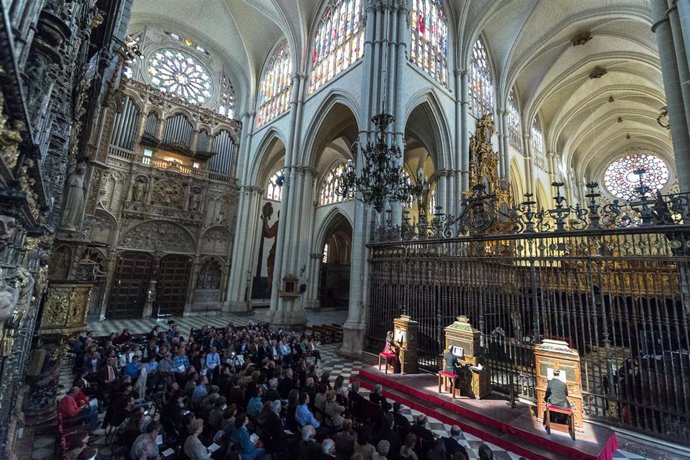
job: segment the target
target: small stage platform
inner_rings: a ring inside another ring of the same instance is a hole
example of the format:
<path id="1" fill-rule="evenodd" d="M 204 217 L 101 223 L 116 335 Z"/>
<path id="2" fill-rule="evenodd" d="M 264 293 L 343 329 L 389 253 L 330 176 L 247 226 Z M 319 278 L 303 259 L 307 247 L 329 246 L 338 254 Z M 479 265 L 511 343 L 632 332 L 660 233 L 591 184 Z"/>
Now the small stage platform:
<path id="1" fill-rule="evenodd" d="M 362 367 L 359 374 L 350 376 L 352 381 L 358 381 L 363 388 L 372 389 L 375 384 L 380 383 L 384 389 L 383 395 L 449 425 L 457 424 L 466 432 L 479 437 L 502 448 L 530 459 L 583 459 L 610 460 L 618 447 L 616 436 L 611 430 L 586 423 L 583 431 L 578 431 L 574 442 L 567 433 L 553 432 L 549 436 L 545 431 L 541 422 L 534 417 L 531 406 L 520 403 L 513 409 L 507 400 L 490 399 L 478 400 L 462 397 L 452 399 L 449 393 L 439 394 L 436 374 L 416 374 L 412 375 L 386 374 L 373 366 Z"/>

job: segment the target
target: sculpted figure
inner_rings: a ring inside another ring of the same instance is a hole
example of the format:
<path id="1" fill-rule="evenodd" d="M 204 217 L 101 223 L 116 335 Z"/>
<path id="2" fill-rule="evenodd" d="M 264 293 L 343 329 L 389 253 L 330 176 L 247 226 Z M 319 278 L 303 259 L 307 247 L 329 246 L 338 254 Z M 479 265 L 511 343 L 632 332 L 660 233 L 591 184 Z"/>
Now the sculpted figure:
<path id="1" fill-rule="evenodd" d="M 62 224 L 62 228 L 70 230 L 76 230 L 79 226 L 85 202 L 85 193 L 84 186 L 86 170 L 86 164 L 82 162 L 78 164 L 74 172 L 69 176 L 68 181 L 69 186 L 65 203 Z"/>
<path id="2" fill-rule="evenodd" d="M 16 232 L 16 221 L 14 217 L 4 215 L 0 215 L 0 251 L 4 250 L 8 244 L 14 236 Z"/>
<path id="3" fill-rule="evenodd" d="M 5 279 L 5 274 L 4 270 L 0 269 L 0 324 L 1 324 L 13 315 L 17 303 L 18 293 L 16 289 L 9 286 Z"/>

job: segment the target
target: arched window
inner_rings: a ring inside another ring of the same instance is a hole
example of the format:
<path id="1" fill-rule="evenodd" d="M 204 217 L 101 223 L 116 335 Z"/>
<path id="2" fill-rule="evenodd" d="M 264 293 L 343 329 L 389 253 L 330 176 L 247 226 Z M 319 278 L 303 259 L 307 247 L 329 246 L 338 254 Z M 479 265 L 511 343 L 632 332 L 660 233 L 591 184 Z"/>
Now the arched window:
<path id="1" fill-rule="evenodd" d="M 339 178 L 343 173 L 345 169 L 345 164 L 340 164 L 335 166 L 324 175 L 321 186 L 319 196 L 319 204 L 323 206 L 343 201 L 343 197 L 337 194 L 336 190 Z"/>
<path id="2" fill-rule="evenodd" d="M 494 112 L 494 85 L 487 53 L 480 38 L 474 44 L 468 77 L 468 87 L 471 109 L 473 114 L 478 118 L 485 114 Z"/>
<path id="3" fill-rule="evenodd" d="M 448 86 L 448 64 L 447 60 L 448 44 L 448 32 L 447 17 L 441 0 L 413 0 L 411 10 L 412 34 L 410 54 L 411 60 L 444 85 Z"/>
<path id="4" fill-rule="evenodd" d="M 531 145 L 533 161 L 536 166 L 545 171 L 546 171 L 546 160 L 544 140 L 542 128 L 540 123 L 538 117 L 535 117 L 531 129 Z"/>
<path id="5" fill-rule="evenodd" d="M 268 182 L 266 189 L 266 199 L 274 201 L 282 202 L 282 188 L 284 181 L 284 176 L 282 170 L 277 170 L 271 177 Z"/>
<path id="6" fill-rule="evenodd" d="M 285 40 L 276 48 L 267 65 L 261 82 L 258 103 L 258 107 L 257 126 L 261 126 L 275 118 L 286 111 L 289 106 L 291 83 L 292 66 L 288 42 Z"/>
<path id="7" fill-rule="evenodd" d="M 208 72 L 197 59 L 187 53 L 172 49 L 162 49 L 153 53 L 149 61 L 148 72 L 151 84 L 155 87 L 174 96 L 180 97 L 197 104 L 205 104 L 211 96 L 211 79 Z"/>
<path id="8" fill-rule="evenodd" d="M 647 195 L 662 189 L 668 182 L 670 175 L 668 167 L 662 159 L 652 153 L 644 152 L 633 152 L 610 163 L 604 174 L 604 183 L 607 190 L 616 197 L 627 200 L 638 199 L 640 194 L 638 189 L 640 185 L 640 172 L 643 171 L 642 175 L 643 183 L 650 189 Z"/>
<path id="9" fill-rule="evenodd" d="M 363 54 L 364 36 L 364 28 L 362 22 L 362 0 L 331 0 L 325 9 L 313 38 L 311 71 L 309 87 L 310 94 L 361 58 Z"/>
<path id="10" fill-rule="evenodd" d="M 327 263 L 328 263 L 329 248 L 329 244 L 327 243 L 325 243 L 322 258 L 322 263 L 326 264 Z"/>
<path id="11" fill-rule="evenodd" d="M 514 88 L 512 88 L 509 94 L 508 103 L 508 132 L 510 145 L 518 151 L 522 153 L 523 151 L 522 137 L 519 106 Z"/>
<path id="12" fill-rule="evenodd" d="M 218 113 L 228 118 L 233 119 L 235 115 L 234 113 L 235 103 L 235 91 L 233 86 L 229 79 L 224 75 L 222 79 L 221 85 L 220 102 L 218 109 Z"/>

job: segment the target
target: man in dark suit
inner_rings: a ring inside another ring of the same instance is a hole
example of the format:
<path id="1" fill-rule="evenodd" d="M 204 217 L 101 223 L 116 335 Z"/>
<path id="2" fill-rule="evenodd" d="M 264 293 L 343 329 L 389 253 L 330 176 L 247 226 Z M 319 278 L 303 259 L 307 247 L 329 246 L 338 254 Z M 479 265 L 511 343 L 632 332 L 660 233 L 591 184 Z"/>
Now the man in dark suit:
<path id="1" fill-rule="evenodd" d="M 553 374 L 553 378 L 548 381 L 545 400 L 548 404 L 563 409 L 570 409 L 570 404 L 567 398 L 568 392 L 566 383 L 559 379 L 560 373 L 560 369 L 554 369 Z M 567 417 L 563 414 L 552 414 L 552 421 L 556 423 L 566 423 Z"/>
<path id="2" fill-rule="evenodd" d="M 410 431 L 411 426 L 409 421 L 404 414 L 400 413 L 401 405 L 398 401 L 393 404 L 393 414 L 395 422 L 395 426 L 398 434 L 402 441 L 404 440 Z"/>
<path id="3" fill-rule="evenodd" d="M 453 354 L 451 349 L 448 349 L 444 356 L 444 371 L 450 373 L 457 374 L 458 358 Z"/>
<path id="4" fill-rule="evenodd" d="M 446 452 L 451 458 L 456 452 L 460 452 L 465 459 L 470 459 L 464 446 L 459 443 L 462 439 L 462 432 L 459 426 L 453 425 L 450 431 L 450 436 L 442 438 L 446 447 Z"/>
<path id="5" fill-rule="evenodd" d="M 372 393 L 370 393 L 370 401 L 379 406 L 385 411 L 390 410 L 391 406 L 386 399 L 382 394 L 383 389 L 381 384 L 376 384 Z"/>
<path id="6" fill-rule="evenodd" d="M 432 449 L 435 441 L 434 437 L 431 431 L 426 427 L 427 419 L 423 413 L 416 416 L 414 424 L 409 431 L 417 436 L 417 444 L 414 449 L 419 459 L 420 458 L 425 458 L 428 451 Z"/>
<path id="7" fill-rule="evenodd" d="M 559 368 L 553 371 L 553 378 L 548 381 L 546 396 L 546 400 L 550 405 L 565 409 L 570 409 L 570 404 L 567 398 L 568 393 L 567 390 L 567 385 L 559 378 L 560 374 Z"/>

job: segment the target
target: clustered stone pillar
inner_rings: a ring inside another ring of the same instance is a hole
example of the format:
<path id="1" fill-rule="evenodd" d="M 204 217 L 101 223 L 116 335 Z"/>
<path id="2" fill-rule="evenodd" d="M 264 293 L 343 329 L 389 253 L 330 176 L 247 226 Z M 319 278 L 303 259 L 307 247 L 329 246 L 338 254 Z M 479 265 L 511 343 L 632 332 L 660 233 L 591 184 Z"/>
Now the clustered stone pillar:
<path id="1" fill-rule="evenodd" d="M 652 0 L 651 4 L 654 23 L 651 29 L 656 35 L 661 65 L 668 112 L 671 126 L 672 143 L 675 157 L 676 171 L 681 192 L 690 192 L 690 138 L 688 121 L 690 117 L 690 92 L 688 76 L 688 42 L 690 10 L 687 0 L 680 0 L 677 12 L 674 1 L 670 8 L 668 0 Z"/>

